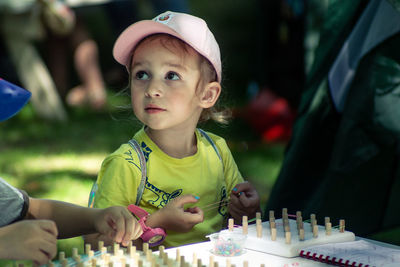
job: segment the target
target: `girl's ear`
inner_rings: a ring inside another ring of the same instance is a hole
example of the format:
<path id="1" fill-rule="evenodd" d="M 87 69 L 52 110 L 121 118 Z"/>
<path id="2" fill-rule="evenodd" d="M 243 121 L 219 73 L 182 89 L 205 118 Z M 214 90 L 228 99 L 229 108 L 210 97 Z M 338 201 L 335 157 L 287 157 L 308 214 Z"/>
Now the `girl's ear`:
<path id="1" fill-rule="evenodd" d="M 200 101 L 201 102 L 200 104 L 202 108 L 209 108 L 213 106 L 216 102 L 221 92 L 221 87 L 220 83 L 216 82 L 211 82 L 206 85 L 202 93 Z"/>

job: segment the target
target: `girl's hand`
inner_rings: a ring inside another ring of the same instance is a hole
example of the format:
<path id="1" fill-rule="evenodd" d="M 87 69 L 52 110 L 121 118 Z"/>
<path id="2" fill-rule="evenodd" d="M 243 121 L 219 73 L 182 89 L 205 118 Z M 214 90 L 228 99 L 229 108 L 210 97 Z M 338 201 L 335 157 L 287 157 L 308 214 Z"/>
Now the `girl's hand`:
<path id="1" fill-rule="evenodd" d="M 101 235 L 106 236 L 115 242 L 120 243 L 124 246 L 127 246 L 130 240 L 134 240 L 139 238 L 143 233 L 142 229 L 140 225 L 134 216 L 129 212 L 127 208 L 123 207 L 116 206 L 104 209 L 100 209 L 97 216 L 95 220 L 95 225 L 96 229 Z"/>
<path id="2" fill-rule="evenodd" d="M 241 224 L 243 215 L 247 215 L 250 220 L 256 216 L 256 212 L 260 212 L 260 200 L 257 192 L 253 186 L 247 181 L 242 183 L 237 184 L 233 189 L 230 195 L 230 201 L 228 207 L 229 212 L 234 219 L 236 224 Z"/>
<path id="3" fill-rule="evenodd" d="M 191 230 L 194 226 L 204 220 L 204 215 L 202 210 L 198 207 L 194 207 L 185 209 L 184 205 L 188 203 L 195 203 L 198 201 L 198 197 L 194 197 L 193 195 L 184 195 L 176 198 L 168 202 L 166 206 L 149 216 L 147 220 L 146 224 L 151 227 L 161 227 L 167 230 L 170 230 L 178 232 L 187 232 Z"/>
<path id="4" fill-rule="evenodd" d="M 27 260 L 32 260 L 36 266 L 48 263 L 57 253 L 57 238 L 58 232 L 55 222 L 48 220 L 24 220 L 0 228 L 0 259 Z"/>

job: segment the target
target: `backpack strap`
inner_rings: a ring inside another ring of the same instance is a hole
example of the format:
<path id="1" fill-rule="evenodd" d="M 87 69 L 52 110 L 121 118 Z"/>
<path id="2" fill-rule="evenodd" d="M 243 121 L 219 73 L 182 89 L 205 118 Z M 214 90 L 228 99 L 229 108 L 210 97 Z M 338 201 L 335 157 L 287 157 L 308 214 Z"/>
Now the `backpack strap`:
<path id="1" fill-rule="evenodd" d="M 145 185 L 147 178 L 147 170 L 145 157 L 141 148 L 139 144 L 135 139 L 128 140 L 128 144 L 134 149 L 138 156 L 140 164 L 141 170 L 141 179 L 140 184 L 137 191 L 137 196 L 135 204 L 136 205 L 138 206 L 142 197 L 144 191 Z"/>
<path id="2" fill-rule="evenodd" d="M 140 146 L 136 140 L 132 139 L 128 141 L 128 144 L 134 149 L 138 156 L 140 164 L 141 172 L 141 179 L 140 184 L 137 191 L 137 196 L 136 200 L 135 205 L 139 205 L 141 199 L 144 191 L 146 181 L 147 173 L 146 161 L 142 150 Z M 95 196 L 98 189 L 98 185 L 97 182 L 94 182 L 89 196 L 88 207 L 93 208 Z"/>
<path id="3" fill-rule="evenodd" d="M 210 136 L 203 130 L 199 128 L 198 127 L 199 132 L 207 139 L 212 146 L 216 153 L 222 164 L 222 167 L 224 171 L 224 166 L 223 162 L 222 157 L 216 145 Z"/>

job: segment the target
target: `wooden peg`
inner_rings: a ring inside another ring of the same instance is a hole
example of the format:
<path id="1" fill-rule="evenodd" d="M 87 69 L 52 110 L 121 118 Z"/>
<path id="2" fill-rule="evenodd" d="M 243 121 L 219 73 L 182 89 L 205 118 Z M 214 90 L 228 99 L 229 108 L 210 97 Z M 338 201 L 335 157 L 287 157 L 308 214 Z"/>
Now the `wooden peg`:
<path id="1" fill-rule="evenodd" d="M 316 238 L 318 237 L 318 225 L 314 225 L 313 228 L 313 232 L 312 230 L 313 234 L 313 237 Z"/>
<path id="2" fill-rule="evenodd" d="M 106 265 L 110 262 L 111 255 L 109 253 L 105 253 L 104 255 L 104 259 L 103 259 Z"/>
<path id="3" fill-rule="evenodd" d="M 300 241 L 304 241 L 305 239 L 305 235 L 304 228 L 300 228 L 299 231 L 299 239 Z"/>
<path id="4" fill-rule="evenodd" d="M 115 256 L 119 255 L 118 254 L 119 249 L 120 247 L 118 243 L 114 243 L 114 250 L 113 251 Z"/>
<path id="5" fill-rule="evenodd" d="M 163 254 L 163 264 L 166 265 L 168 264 L 168 255 L 165 251 Z"/>
<path id="6" fill-rule="evenodd" d="M 229 218 L 228 223 L 228 227 L 229 231 L 233 231 L 234 223 L 234 219 L 233 218 Z"/>
<path id="7" fill-rule="evenodd" d="M 85 244 L 85 254 L 88 255 L 90 250 L 91 250 L 91 245 L 89 244 Z"/>
<path id="8" fill-rule="evenodd" d="M 331 235 L 331 231 L 332 227 L 331 222 L 327 222 L 325 226 L 326 234 L 327 235 Z"/>
<path id="9" fill-rule="evenodd" d="M 104 246 L 104 241 L 100 240 L 99 242 L 98 240 L 98 250 L 101 251 Z"/>
<path id="10" fill-rule="evenodd" d="M 78 263 L 81 262 L 81 258 L 80 255 L 77 255 L 74 257 L 73 258 L 77 264 Z"/>
<path id="11" fill-rule="evenodd" d="M 271 229 L 275 228 L 276 230 L 276 222 L 274 221 L 271 222 L 270 220 L 270 229 Z"/>
<path id="12" fill-rule="evenodd" d="M 192 265 L 196 266 L 197 262 L 197 256 L 196 252 L 193 252 Z"/>
<path id="13" fill-rule="evenodd" d="M 303 225 L 303 221 L 302 216 L 297 216 L 299 217 L 296 217 L 297 228 L 298 230 L 302 227 L 305 227 Z"/>
<path id="14" fill-rule="evenodd" d="M 178 249 L 176 249 L 176 260 L 179 264 L 180 258 L 180 250 Z"/>
<path id="15" fill-rule="evenodd" d="M 231 262 L 229 258 L 227 259 L 226 260 L 226 267 L 231 267 Z"/>
<path id="16" fill-rule="evenodd" d="M 282 219 L 287 219 L 288 217 L 288 212 L 287 208 L 282 208 Z"/>
<path id="17" fill-rule="evenodd" d="M 61 266 L 63 267 L 67 267 L 68 265 L 68 260 L 64 258 L 61 262 Z"/>
<path id="18" fill-rule="evenodd" d="M 76 257 L 79 257 L 78 250 L 75 246 L 73 249 L 72 247 L 72 258 L 75 260 Z"/>
<path id="19" fill-rule="evenodd" d="M 88 254 L 87 254 L 89 258 L 95 257 L 94 256 L 94 251 L 93 250 L 89 250 Z"/>
<path id="20" fill-rule="evenodd" d="M 269 213 L 269 220 L 270 222 L 275 220 L 274 211 L 275 210 L 270 210 Z"/>
<path id="21" fill-rule="evenodd" d="M 276 240 L 277 234 L 277 229 L 275 228 L 271 228 L 271 240 L 274 241 Z"/>
<path id="22" fill-rule="evenodd" d="M 313 227 L 316 223 L 316 215 L 314 214 L 310 214 L 311 227 L 311 231 Z"/>
<path id="23" fill-rule="evenodd" d="M 159 258 L 162 259 L 163 258 L 164 250 L 165 247 L 162 245 L 160 245 L 159 248 Z"/>
<path id="24" fill-rule="evenodd" d="M 302 217 L 302 212 L 300 211 L 296 211 L 296 219 L 298 217 Z"/>
<path id="25" fill-rule="evenodd" d="M 256 220 L 259 219 L 261 220 L 261 212 L 256 212 Z"/>
<path id="26" fill-rule="evenodd" d="M 285 243 L 287 244 L 291 244 L 291 232 L 289 231 L 287 232 L 285 232 Z"/>
<path id="27" fill-rule="evenodd" d="M 246 215 L 242 217 L 242 230 L 244 235 L 247 235 L 248 233 L 248 215 L 247 217 Z"/>
<path id="28" fill-rule="evenodd" d="M 120 259 L 121 266 L 120 264 L 121 267 L 126 267 L 126 258 L 122 256 Z"/>
<path id="29" fill-rule="evenodd" d="M 186 256 L 182 255 L 180 257 L 180 267 L 184 267 L 185 265 L 185 257 Z"/>
<path id="30" fill-rule="evenodd" d="M 149 245 L 146 241 L 144 244 L 143 242 L 143 252 L 146 256 L 148 249 L 149 251 Z"/>
<path id="31" fill-rule="evenodd" d="M 345 231 L 345 220 L 343 219 L 342 218 L 339 222 L 339 229 L 341 233 L 344 233 Z"/>
<path id="32" fill-rule="evenodd" d="M 209 267 L 214 267 L 214 256 L 212 255 L 210 255 L 209 260 Z"/>
<path id="33" fill-rule="evenodd" d="M 64 251 L 60 251 L 59 254 L 59 261 L 62 262 L 65 258 L 65 252 Z"/>
<path id="34" fill-rule="evenodd" d="M 325 224 L 330 222 L 330 217 L 326 217 L 324 218 Z"/>
<path id="35" fill-rule="evenodd" d="M 202 267 L 202 262 L 200 258 L 197 260 L 197 267 Z"/>
<path id="36" fill-rule="evenodd" d="M 256 219 L 256 227 L 257 237 L 260 238 L 262 237 L 262 228 L 261 219 Z"/>
<path id="37" fill-rule="evenodd" d="M 243 267 L 249 267 L 249 264 L 247 260 L 243 261 Z"/>

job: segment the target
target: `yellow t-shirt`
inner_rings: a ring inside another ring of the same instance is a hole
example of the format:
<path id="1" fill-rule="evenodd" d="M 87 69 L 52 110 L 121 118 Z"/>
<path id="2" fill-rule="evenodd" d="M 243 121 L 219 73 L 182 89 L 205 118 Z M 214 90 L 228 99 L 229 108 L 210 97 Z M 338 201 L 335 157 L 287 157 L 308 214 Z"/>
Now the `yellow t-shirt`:
<path id="1" fill-rule="evenodd" d="M 205 207 L 204 222 L 197 224 L 189 233 L 179 233 L 167 230 L 167 237 L 162 245 L 170 247 L 199 242 L 207 240 L 206 235 L 220 230 L 226 222 L 227 206 L 216 205 L 214 209 L 208 210 L 206 206 L 228 199 L 231 191 L 236 184 L 244 181 L 224 139 L 216 135 L 208 133 L 217 147 L 222 159 L 222 163 L 211 143 L 196 129 L 197 145 L 197 151 L 195 155 L 179 159 L 171 157 L 163 152 L 148 136 L 143 128 L 133 136 L 141 147 L 146 159 L 147 173 L 147 179 L 140 206 L 150 213 L 152 213 L 166 205 L 168 201 L 181 195 L 190 194 L 201 198 L 197 203 L 185 206 L 185 208 L 192 206 Z M 113 153 L 106 157 L 102 164 L 97 181 L 98 188 L 94 201 L 94 207 L 103 208 L 115 205 L 126 206 L 130 204 L 135 204 L 137 191 L 141 178 L 140 164 L 136 151 L 127 144 L 123 144 Z"/>

